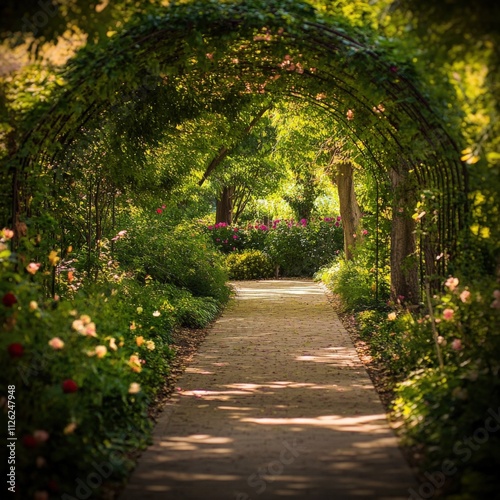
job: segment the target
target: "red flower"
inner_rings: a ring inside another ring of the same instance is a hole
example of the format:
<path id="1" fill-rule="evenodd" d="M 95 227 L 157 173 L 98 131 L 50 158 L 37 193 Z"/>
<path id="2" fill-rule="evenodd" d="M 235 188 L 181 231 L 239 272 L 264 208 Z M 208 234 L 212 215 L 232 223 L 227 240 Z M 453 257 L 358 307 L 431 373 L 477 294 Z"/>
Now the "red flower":
<path id="1" fill-rule="evenodd" d="M 24 353 L 24 348 L 22 344 L 18 343 L 13 343 L 8 346 L 8 351 L 9 355 L 13 358 L 20 357 L 22 357 Z"/>
<path id="2" fill-rule="evenodd" d="M 38 443 L 34 436 L 32 435 L 26 435 L 22 438 L 22 442 L 25 447 L 30 449 L 35 448 L 37 447 Z"/>
<path id="3" fill-rule="evenodd" d="M 155 211 L 159 214 L 162 214 L 163 210 L 160 208 L 159 208 Z"/>
<path id="4" fill-rule="evenodd" d="M 11 292 L 7 292 L 3 297 L 2 299 L 2 303 L 7 307 L 11 307 L 18 302 L 18 301 L 15 295 Z"/>
<path id="5" fill-rule="evenodd" d="M 53 479 L 48 482 L 47 487 L 51 492 L 56 493 L 60 490 L 58 483 L 54 480 Z"/>
<path id="6" fill-rule="evenodd" d="M 78 385 L 71 379 L 67 379 L 62 382 L 62 388 L 64 393 L 73 393 L 77 391 L 78 389 Z"/>

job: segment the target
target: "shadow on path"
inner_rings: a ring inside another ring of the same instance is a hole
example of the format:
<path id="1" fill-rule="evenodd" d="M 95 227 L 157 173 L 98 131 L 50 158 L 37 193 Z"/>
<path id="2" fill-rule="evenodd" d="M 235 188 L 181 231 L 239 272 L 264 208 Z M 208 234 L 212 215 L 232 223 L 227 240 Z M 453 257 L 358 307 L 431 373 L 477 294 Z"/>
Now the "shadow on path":
<path id="1" fill-rule="evenodd" d="M 348 336 L 319 285 L 307 280 L 279 280 L 235 283 L 238 293 L 236 298 L 217 322 L 179 383 L 178 392 L 163 412 L 154 433 L 154 443 L 142 456 L 128 486 L 119 500 L 152 499 L 227 500 L 274 499 L 334 500 L 353 499 L 407 499 L 415 481 L 400 451 L 377 394 Z"/>

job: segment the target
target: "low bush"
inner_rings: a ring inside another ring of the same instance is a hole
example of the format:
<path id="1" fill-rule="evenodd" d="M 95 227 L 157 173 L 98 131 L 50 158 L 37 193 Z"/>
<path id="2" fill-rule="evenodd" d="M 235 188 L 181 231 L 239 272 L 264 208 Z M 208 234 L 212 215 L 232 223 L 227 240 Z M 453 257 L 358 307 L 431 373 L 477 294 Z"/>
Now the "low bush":
<path id="1" fill-rule="evenodd" d="M 376 296 L 376 283 L 374 269 L 369 269 L 355 260 L 346 261 L 342 259 L 336 259 L 329 267 L 321 269 L 316 275 L 316 278 L 324 282 L 326 286 L 341 297 L 345 310 L 354 311 L 359 311 L 373 308 L 384 307 L 389 297 L 389 293 L 388 276 L 381 272 L 379 276 L 379 297 Z"/>
<path id="2" fill-rule="evenodd" d="M 245 250 L 240 253 L 232 253 L 227 257 L 226 261 L 229 271 L 229 275 L 231 279 L 240 280 L 245 280 L 269 278 L 274 276 L 274 267 L 270 258 L 264 253 L 258 250 Z"/>
<path id="3" fill-rule="evenodd" d="M 223 258 L 216 250 L 210 238 L 196 227 L 186 223 L 173 227 L 169 227 L 166 220 L 152 216 L 141 215 L 135 215 L 129 223 L 131 228 L 127 233 L 126 244 L 116 245 L 116 257 L 120 263 L 122 268 L 133 273 L 143 280 L 147 277 L 157 282 L 169 284 L 189 290 L 195 297 L 212 297 L 219 303 L 225 303 L 229 299 L 230 291 L 226 284 L 228 277 Z"/>

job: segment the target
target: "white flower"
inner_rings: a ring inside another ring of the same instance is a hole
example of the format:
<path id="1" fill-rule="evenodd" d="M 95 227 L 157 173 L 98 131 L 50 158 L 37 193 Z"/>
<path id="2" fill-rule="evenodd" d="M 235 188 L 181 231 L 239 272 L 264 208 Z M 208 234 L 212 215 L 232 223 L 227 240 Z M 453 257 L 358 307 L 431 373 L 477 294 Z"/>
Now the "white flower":
<path id="1" fill-rule="evenodd" d="M 157 310 L 155 311 L 154 311 L 152 315 L 155 317 L 158 317 L 162 314 Z"/>

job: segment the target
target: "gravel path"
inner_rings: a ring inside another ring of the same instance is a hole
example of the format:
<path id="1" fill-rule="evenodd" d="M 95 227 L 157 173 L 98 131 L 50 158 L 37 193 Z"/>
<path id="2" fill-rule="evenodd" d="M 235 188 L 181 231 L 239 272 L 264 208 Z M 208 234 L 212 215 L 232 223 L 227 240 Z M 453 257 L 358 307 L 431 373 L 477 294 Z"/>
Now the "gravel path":
<path id="1" fill-rule="evenodd" d="M 399 449 L 377 394 L 348 336 L 320 286 L 310 280 L 289 280 L 236 282 L 237 296 L 214 326 L 180 381 L 178 390 L 161 415 L 154 433 L 154 443 L 142 456 L 120 500 L 152 499 L 193 500 L 241 500 L 294 499 L 298 500 L 407 499 L 415 480 Z"/>

